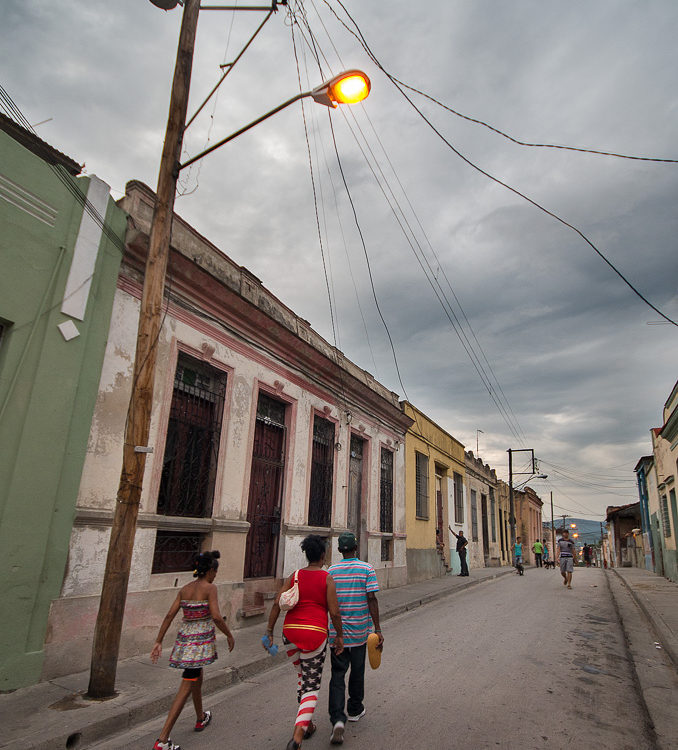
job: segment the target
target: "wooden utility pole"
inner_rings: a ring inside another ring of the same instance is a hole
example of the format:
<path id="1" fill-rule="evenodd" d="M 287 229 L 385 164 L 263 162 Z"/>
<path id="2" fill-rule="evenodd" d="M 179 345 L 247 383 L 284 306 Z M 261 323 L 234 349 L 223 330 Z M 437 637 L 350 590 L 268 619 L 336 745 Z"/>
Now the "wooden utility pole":
<path id="1" fill-rule="evenodd" d="M 137 519 L 148 445 L 157 355 L 157 345 L 160 333 L 164 291 L 179 162 L 188 102 L 194 47 L 201 0 L 185 0 L 170 102 L 168 122 L 159 173 L 156 204 L 152 221 L 140 312 L 132 388 L 124 439 L 122 468 L 94 637 L 88 696 L 92 698 L 104 698 L 114 694 L 119 648 Z"/>
<path id="2" fill-rule="evenodd" d="M 550 495 L 551 513 L 552 549 L 552 559 L 556 560 L 555 559 L 555 540 L 554 517 L 553 496 L 553 492 L 551 490 Z"/>

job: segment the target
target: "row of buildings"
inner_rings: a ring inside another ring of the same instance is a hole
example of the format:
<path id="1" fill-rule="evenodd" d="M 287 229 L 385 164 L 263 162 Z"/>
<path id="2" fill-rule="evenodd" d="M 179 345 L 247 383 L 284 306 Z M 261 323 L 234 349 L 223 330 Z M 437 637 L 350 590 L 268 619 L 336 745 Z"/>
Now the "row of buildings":
<path id="1" fill-rule="evenodd" d="M 414 405 L 403 401 L 339 352 L 264 287 L 263 283 L 175 215 L 151 420 L 151 431 L 134 547 L 120 657 L 146 653 L 175 590 L 191 578 L 194 555 L 202 548 L 222 551 L 218 582 L 221 610 L 235 628 L 261 621 L 282 577 L 302 564 L 301 539 L 312 532 L 333 540 L 347 528 L 358 536 L 360 557 L 372 563 L 384 588 L 460 571 L 451 528 L 468 536 L 470 567 L 510 563 L 509 488 L 488 466 Z M 3 271 L 0 282 L 0 557 L 5 574 L 0 582 L 0 691 L 88 668 L 115 505 L 131 388 L 141 293 L 155 195 L 145 184 L 129 182 L 123 200 L 113 202 L 108 186 L 98 178 L 81 176 L 78 164 L 0 114 L 0 210 Z M 515 493 L 517 528 L 528 551 L 541 530 L 541 500 L 529 487 Z"/>
<path id="2" fill-rule="evenodd" d="M 650 430 L 652 453 L 641 458 L 635 468 L 639 495 L 636 528 L 626 530 L 620 537 L 618 545 L 633 550 L 642 549 L 642 556 L 637 552 L 626 552 L 627 558 L 637 564 L 642 560 L 643 566 L 678 583 L 678 516 L 676 478 L 678 474 L 678 383 L 676 381 L 663 407 L 662 426 Z"/>

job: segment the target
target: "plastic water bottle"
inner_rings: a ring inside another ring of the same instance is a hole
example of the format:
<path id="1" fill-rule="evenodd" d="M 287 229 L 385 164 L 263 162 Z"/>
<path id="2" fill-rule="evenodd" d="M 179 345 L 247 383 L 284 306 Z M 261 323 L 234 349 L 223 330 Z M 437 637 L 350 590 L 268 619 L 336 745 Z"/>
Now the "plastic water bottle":
<path id="1" fill-rule="evenodd" d="M 268 635 L 264 635 L 261 640 L 264 646 L 271 656 L 276 656 L 278 652 L 278 644 L 272 644 L 271 640 Z"/>

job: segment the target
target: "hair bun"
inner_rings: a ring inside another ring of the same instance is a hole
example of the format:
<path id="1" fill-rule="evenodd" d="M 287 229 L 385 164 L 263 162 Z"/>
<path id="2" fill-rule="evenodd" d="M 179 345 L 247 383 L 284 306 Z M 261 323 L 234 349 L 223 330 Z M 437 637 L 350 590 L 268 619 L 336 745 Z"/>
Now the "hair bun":
<path id="1" fill-rule="evenodd" d="M 211 557 L 214 559 L 220 559 L 220 552 L 217 550 L 215 550 L 211 552 Z"/>

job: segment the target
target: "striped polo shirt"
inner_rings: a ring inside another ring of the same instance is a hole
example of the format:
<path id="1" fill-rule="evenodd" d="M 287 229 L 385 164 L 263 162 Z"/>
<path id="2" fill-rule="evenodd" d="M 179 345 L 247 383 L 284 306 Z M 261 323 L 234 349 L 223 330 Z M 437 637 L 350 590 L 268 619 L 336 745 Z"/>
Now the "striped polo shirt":
<path id="1" fill-rule="evenodd" d="M 356 558 L 350 558 L 331 565 L 328 571 L 335 583 L 342 622 L 344 643 L 345 647 L 361 646 L 366 643 L 368 636 L 372 629 L 372 622 L 367 601 L 367 593 L 379 591 L 379 587 L 373 566 Z M 333 639 L 336 634 L 330 623 L 330 638 Z"/>

